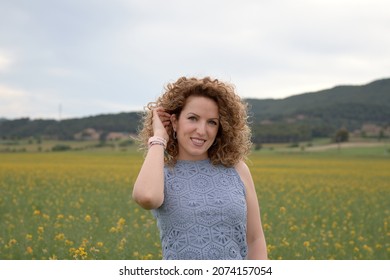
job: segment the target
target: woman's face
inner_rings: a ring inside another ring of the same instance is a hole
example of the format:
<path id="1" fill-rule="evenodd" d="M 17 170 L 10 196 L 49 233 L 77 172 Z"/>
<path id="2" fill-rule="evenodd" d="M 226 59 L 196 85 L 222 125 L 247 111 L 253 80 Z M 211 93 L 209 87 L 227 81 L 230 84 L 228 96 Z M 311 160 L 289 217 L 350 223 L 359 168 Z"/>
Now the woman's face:
<path id="1" fill-rule="evenodd" d="M 189 96 L 187 99 L 184 107 L 181 112 L 179 119 L 177 119 L 176 115 L 172 115 L 172 120 L 173 129 L 176 131 L 178 144 L 178 160 L 202 160 L 208 158 L 208 150 L 214 142 L 220 125 L 219 120 L 219 111 L 217 103 L 210 98 L 197 96 Z"/>

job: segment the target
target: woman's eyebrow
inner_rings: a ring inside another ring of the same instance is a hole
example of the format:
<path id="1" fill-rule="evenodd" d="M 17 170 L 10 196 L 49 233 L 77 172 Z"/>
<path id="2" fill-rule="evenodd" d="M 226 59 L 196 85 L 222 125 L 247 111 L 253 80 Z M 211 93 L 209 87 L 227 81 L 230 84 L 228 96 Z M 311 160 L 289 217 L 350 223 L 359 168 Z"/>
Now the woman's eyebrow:
<path id="1" fill-rule="evenodd" d="M 192 112 L 190 112 L 186 114 L 188 115 L 186 116 L 193 115 L 197 117 L 201 117 L 197 114 Z M 217 117 L 212 117 L 207 119 L 211 120 L 218 120 L 221 118 Z"/>

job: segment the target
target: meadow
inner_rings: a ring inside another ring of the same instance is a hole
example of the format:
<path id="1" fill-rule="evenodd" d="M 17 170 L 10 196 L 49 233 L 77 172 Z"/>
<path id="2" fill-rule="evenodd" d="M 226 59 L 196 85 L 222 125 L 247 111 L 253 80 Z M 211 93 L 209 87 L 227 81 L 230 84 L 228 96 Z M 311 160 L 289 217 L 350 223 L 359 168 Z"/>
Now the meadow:
<path id="1" fill-rule="evenodd" d="M 131 200 L 132 187 L 142 162 L 142 155 L 133 148 L 126 151 L 89 151 L 0 153 L 0 259 L 162 259 L 156 222 L 150 212 L 142 209 Z M 281 152 L 264 150 L 253 152 L 248 163 L 254 179 L 261 208 L 261 214 L 270 259 L 390 259 L 390 157 L 378 148 L 362 148 L 337 151 L 311 153 L 307 152 Z"/>

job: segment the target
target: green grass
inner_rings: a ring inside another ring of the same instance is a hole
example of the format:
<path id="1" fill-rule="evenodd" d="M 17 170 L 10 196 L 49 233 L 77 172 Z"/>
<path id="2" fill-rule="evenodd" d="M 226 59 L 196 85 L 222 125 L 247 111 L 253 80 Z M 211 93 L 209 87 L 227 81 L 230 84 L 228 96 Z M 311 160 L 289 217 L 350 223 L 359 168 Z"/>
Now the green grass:
<path id="1" fill-rule="evenodd" d="M 142 209 L 131 200 L 132 186 L 142 163 L 142 156 L 134 146 L 123 150 L 99 149 L 62 152 L 0 153 L 0 259 L 160 259 L 161 255 L 158 232 L 155 222 L 150 212 Z M 253 153 L 249 162 L 259 199 L 270 259 L 390 259 L 389 240 L 390 158 L 377 147 L 344 149 L 340 152 L 331 149 L 323 152 L 287 152 L 276 149 L 272 151 L 259 150 Z"/>

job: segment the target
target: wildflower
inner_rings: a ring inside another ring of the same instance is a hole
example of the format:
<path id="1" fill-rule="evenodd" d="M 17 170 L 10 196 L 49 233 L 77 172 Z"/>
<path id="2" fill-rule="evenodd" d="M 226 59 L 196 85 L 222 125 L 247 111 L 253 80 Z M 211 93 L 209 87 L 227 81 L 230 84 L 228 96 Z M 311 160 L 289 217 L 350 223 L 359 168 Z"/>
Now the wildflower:
<path id="1" fill-rule="evenodd" d="M 363 244 L 363 249 L 370 253 L 374 252 L 373 251 L 371 247 L 365 244 L 364 246 Z"/>
<path id="2" fill-rule="evenodd" d="M 124 218 L 120 218 L 117 223 L 117 227 L 118 231 L 121 231 L 123 227 L 124 226 L 126 221 L 125 220 Z"/>
<path id="3" fill-rule="evenodd" d="M 153 259 L 153 255 L 150 253 L 146 254 L 148 255 L 143 256 L 143 258 L 141 259 L 145 260 L 149 260 Z"/>
<path id="4" fill-rule="evenodd" d="M 288 246 L 290 245 L 289 242 L 287 242 L 286 238 L 283 238 L 282 243 L 282 245 L 287 247 Z"/>
<path id="5" fill-rule="evenodd" d="M 33 215 L 37 216 L 40 215 L 41 215 L 41 211 L 39 210 L 34 210 Z"/>
<path id="6" fill-rule="evenodd" d="M 269 244 L 268 243 L 267 248 L 268 253 L 274 250 L 275 248 L 276 250 L 276 246 Z"/>
<path id="7" fill-rule="evenodd" d="M 16 244 L 17 242 L 17 240 L 15 239 L 10 239 L 8 243 L 9 247 L 10 247 Z"/>
<path id="8" fill-rule="evenodd" d="M 285 214 L 286 210 L 286 208 L 282 206 L 283 207 L 280 207 L 279 211 L 281 214 Z"/>
<path id="9" fill-rule="evenodd" d="M 57 217 L 58 220 L 64 219 L 64 215 L 62 214 L 58 214 Z"/>
<path id="10" fill-rule="evenodd" d="M 308 241 L 306 241 L 303 243 L 304 247 L 309 247 L 310 246 L 310 242 Z"/>
<path id="11" fill-rule="evenodd" d="M 40 235 L 44 233 L 44 227 L 40 226 L 39 225 L 37 232 L 39 233 L 37 234 L 41 234 Z"/>
<path id="12" fill-rule="evenodd" d="M 29 246 L 26 248 L 26 252 L 29 254 L 32 254 L 33 253 L 33 249 Z"/>
<path id="13" fill-rule="evenodd" d="M 25 236 L 26 240 L 30 240 L 31 241 L 33 237 L 31 234 L 26 234 L 26 238 Z"/>
<path id="14" fill-rule="evenodd" d="M 56 235 L 54 239 L 57 240 L 63 240 L 65 237 L 64 233 L 60 233 Z"/>
<path id="15" fill-rule="evenodd" d="M 88 250 L 93 254 L 93 253 L 97 253 L 101 251 L 100 250 L 94 247 L 92 247 Z"/>
<path id="16" fill-rule="evenodd" d="M 116 233 L 117 232 L 117 228 L 115 227 L 111 227 L 109 231 L 111 233 Z"/>
<path id="17" fill-rule="evenodd" d="M 85 259 L 86 259 L 88 255 L 87 252 L 86 252 L 84 247 L 80 247 L 76 249 L 75 248 L 71 248 L 69 251 L 73 254 L 73 258 L 76 259 L 80 259 L 78 258 Z"/>
<path id="18" fill-rule="evenodd" d="M 103 247 L 104 245 L 104 243 L 102 242 L 97 242 L 97 246 L 99 247 Z"/>
<path id="19" fill-rule="evenodd" d="M 84 219 L 86 222 L 90 222 L 91 220 L 91 216 L 87 214 Z"/>
<path id="20" fill-rule="evenodd" d="M 294 232 L 298 230 L 298 226 L 294 225 L 293 224 L 290 228 L 290 230 Z"/>
<path id="21" fill-rule="evenodd" d="M 271 225 L 270 225 L 267 223 L 266 222 L 263 226 L 264 230 L 266 231 L 271 229 Z"/>

